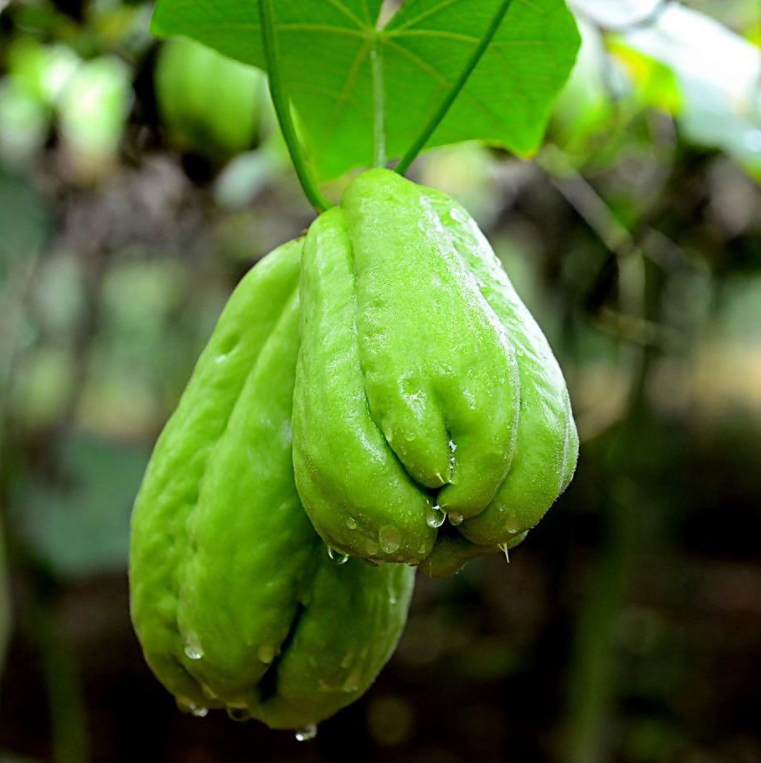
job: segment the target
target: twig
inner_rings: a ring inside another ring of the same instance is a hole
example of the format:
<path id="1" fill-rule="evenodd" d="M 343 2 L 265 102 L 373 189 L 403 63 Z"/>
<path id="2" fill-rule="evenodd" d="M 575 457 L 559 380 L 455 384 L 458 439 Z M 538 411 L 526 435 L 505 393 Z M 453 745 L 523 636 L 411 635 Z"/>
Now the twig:
<path id="1" fill-rule="evenodd" d="M 400 174 L 404 175 L 418 155 L 423 149 L 447 114 L 483 56 L 503 21 L 513 0 L 503 0 L 498 10 L 462 72 L 440 106 L 434 113 L 430 120 L 416 140 L 394 169 Z"/>
<path id="2" fill-rule="evenodd" d="M 296 173 L 305 195 L 318 213 L 325 211 L 330 205 L 321 193 L 310 169 L 304 149 L 297 135 L 291 111 L 291 105 L 284 88 L 280 69 L 274 18 L 274 0 L 259 0 L 259 7 L 264 51 L 268 69 L 270 92 L 277 117 Z"/>

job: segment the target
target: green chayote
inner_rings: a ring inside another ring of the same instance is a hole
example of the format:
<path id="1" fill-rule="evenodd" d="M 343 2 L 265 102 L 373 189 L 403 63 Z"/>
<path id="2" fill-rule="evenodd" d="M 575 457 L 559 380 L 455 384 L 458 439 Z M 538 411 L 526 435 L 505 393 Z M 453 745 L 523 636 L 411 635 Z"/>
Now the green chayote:
<path id="1" fill-rule="evenodd" d="M 259 131 L 264 102 L 264 77 L 255 69 L 225 57 L 216 51 L 190 39 L 173 39 L 162 44 L 157 61 L 155 75 L 156 99 L 159 113 L 173 143 L 180 148 L 223 160 L 249 149 L 256 141 Z"/>
<path id="2" fill-rule="evenodd" d="M 176 410 L 159 439 L 134 510 L 130 571 L 133 620 L 149 665 L 182 707 L 201 715 L 210 707 L 226 707 L 234 718 L 258 718 L 274 728 L 297 728 L 317 723 L 362 694 L 391 654 L 406 620 L 416 566 L 435 576 L 452 574 L 474 556 L 518 545 L 572 479 L 579 442 L 564 379 L 544 336 L 513 289 L 491 247 L 467 212 L 445 194 L 419 186 L 384 169 L 358 175 L 347 187 L 340 205 L 319 216 L 305 238 L 280 247 L 255 267 L 234 292 Z"/>
<path id="3" fill-rule="evenodd" d="M 417 185 L 388 170 L 371 170 L 355 178 L 344 192 L 341 204 L 318 217 L 305 239 L 300 287 L 302 317 L 293 411 L 293 456 L 297 489 L 317 532 L 335 550 L 379 562 L 418 564 L 433 576 L 451 574 L 472 556 L 518 544 L 570 482 L 576 464 L 578 441 L 565 381 L 545 337 L 516 294 L 493 251 L 466 210 L 444 194 Z"/>
<path id="4" fill-rule="evenodd" d="M 176 410 L 159 439 L 133 512 L 130 575 L 133 621 L 149 665 L 183 708 L 201 715 L 209 708 L 226 707 L 235 718 L 258 718 L 274 728 L 296 728 L 319 722 L 358 697 L 371 683 L 392 652 L 404 625 L 415 571 L 400 565 L 369 566 L 356 558 L 339 565 L 331 560 L 305 514 L 295 488 L 291 452 L 291 409 L 299 335 L 299 276 L 302 241 L 295 241 L 270 254 L 247 275 L 232 296 Z"/>

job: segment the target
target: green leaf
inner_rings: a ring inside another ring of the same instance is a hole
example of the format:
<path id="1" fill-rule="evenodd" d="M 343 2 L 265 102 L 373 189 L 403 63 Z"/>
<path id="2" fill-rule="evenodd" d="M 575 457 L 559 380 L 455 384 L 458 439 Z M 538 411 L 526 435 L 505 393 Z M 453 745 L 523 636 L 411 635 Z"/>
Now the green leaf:
<path id="1" fill-rule="evenodd" d="M 61 456 L 65 484 L 54 485 L 37 482 L 27 485 L 14 509 L 20 532 L 34 550 L 38 558 L 48 564 L 53 571 L 65 578 L 82 578 L 96 573 L 121 571 L 127 567 L 130 509 L 149 458 L 148 452 L 124 444 L 102 441 L 78 433 L 64 440 Z"/>
<path id="2" fill-rule="evenodd" d="M 373 156 L 371 52 L 375 47 L 383 58 L 389 155 L 398 157 L 409 147 L 459 75 L 495 13 L 500 0 L 408 0 L 382 30 L 377 29 L 382 0 L 293 0 L 276 4 L 276 20 L 284 84 L 295 105 L 308 151 L 321 177 L 332 178 L 353 167 L 371 164 Z M 554 99 L 570 72 L 579 44 L 577 28 L 563 0 L 515 0 L 489 49 L 477 67 L 450 113 L 435 133 L 428 147 L 468 140 L 485 140 L 525 156 L 538 149 Z M 243 62 L 264 68 L 257 2 L 233 0 L 200 3 L 195 0 L 158 0 L 152 28 L 158 36 L 189 36 Z"/>

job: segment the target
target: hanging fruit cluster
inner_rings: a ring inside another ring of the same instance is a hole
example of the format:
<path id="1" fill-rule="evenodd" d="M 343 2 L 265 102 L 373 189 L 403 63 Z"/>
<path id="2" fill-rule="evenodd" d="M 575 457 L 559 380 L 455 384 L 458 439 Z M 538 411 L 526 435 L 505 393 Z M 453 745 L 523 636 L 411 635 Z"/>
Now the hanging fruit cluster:
<path id="1" fill-rule="evenodd" d="M 275 728 L 310 728 L 365 692 L 393 651 L 405 622 L 417 565 L 432 576 L 451 575 L 473 556 L 516 546 L 570 482 L 579 444 L 563 377 L 544 336 L 515 293 L 490 246 L 466 211 L 444 194 L 417 185 L 388 170 L 370 170 L 350 183 L 340 204 L 319 216 L 306 236 L 270 253 L 248 274 L 232 296 L 175 412 L 159 439 L 135 507 L 131 559 L 132 616 L 150 666 L 183 707 L 197 714 L 222 706 L 236 719 L 256 718 Z"/>

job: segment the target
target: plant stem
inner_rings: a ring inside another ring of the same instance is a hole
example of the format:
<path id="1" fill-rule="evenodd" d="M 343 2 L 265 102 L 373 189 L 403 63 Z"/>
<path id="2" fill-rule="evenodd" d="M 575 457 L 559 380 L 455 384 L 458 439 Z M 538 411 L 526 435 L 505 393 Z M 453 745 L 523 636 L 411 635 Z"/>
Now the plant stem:
<path id="1" fill-rule="evenodd" d="M 321 193 L 309 167 L 306 155 L 297 135 L 292 115 L 290 102 L 284 90 L 280 71 L 274 20 L 273 0 L 259 0 L 260 17 L 264 51 L 268 69 L 270 93 L 280 126 L 295 170 L 305 195 L 318 213 L 325 211 L 330 205 Z"/>
<path id="2" fill-rule="evenodd" d="M 381 51 L 378 45 L 378 38 L 376 35 L 371 52 L 373 91 L 374 142 L 374 167 L 385 167 L 387 163 L 385 118 L 385 91 L 383 71 L 383 60 Z"/>
<path id="3" fill-rule="evenodd" d="M 460 76 L 413 145 L 403 157 L 395 168 L 398 173 L 404 175 L 417 156 L 423 149 L 447 114 L 490 44 L 503 20 L 513 0 L 503 0 L 496 14 L 466 65 Z"/>
<path id="4" fill-rule="evenodd" d="M 627 564 L 633 539 L 635 511 L 632 507 L 610 497 L 605 508 L 606 538 L 590 582 L 579 617 L 569 680 L 569 693 L 564 742 L 560 758 L 565 763 L 603 763 L 609 759 L 610 734 L 612 710 L 616 695 L 617 656 L 615 650 L 615 626 L 623 604 L 627 575 Z"/>
<path id="5" fill-rule="evenodd" d="M 10 595 L 8 585 L 8 579 L 6 569 L 6 560 L 2 519 L 2 515 L 0 515 L 0 679 L 2 676 L 2 670 L 4 665 L 7 646 L 12 628 Z"/>

